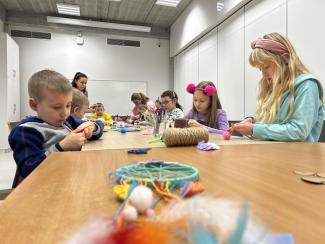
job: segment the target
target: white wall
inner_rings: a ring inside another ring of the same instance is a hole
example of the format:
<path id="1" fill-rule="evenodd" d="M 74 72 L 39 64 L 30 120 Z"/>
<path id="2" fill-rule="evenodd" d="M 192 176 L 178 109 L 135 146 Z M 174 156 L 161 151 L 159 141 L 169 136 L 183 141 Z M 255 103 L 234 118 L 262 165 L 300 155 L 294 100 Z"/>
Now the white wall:
<path id="1" fill-rule="evenodd" d="M 325 7 L 325 1 L 321 0 L 314 0 L 307 4 L 307 2 L 302 0 L 288 0 L 288 37 L 295 45 L 296 50 L 304 63 L 311 72 L 323 82 L 323 87 L 325 91 L 325 62 L 324 58 L 325 54 L 325 30 L 322 26 L 325 21 L 325 17 L 324 13 Z"/>
<path id="2" fill-rule="evenodd" d="M 174 56 L 180 52 L 183 48 L 191 44 L 194 39 L 197 39 L 204 34 L 209 30 L 213 28 L 226 17 L 231 14 L 241 6 L 250 0 L 233 0 L 219 1 L 224 3 L 224 7 L 222 11 L 217 11 L 217 0 L 193 0 L 190 4 L 178 18 L 171 27 L 171 39 L 170 57 Z"/>
<path id="3" fill-rule="evenodd" d="M 243 92 L 245 83 L 243 75 L 244 71 L 244 12 L 242 8 L 218 27 L 218 41 L 217 43 L 219 52 L 217 64 L 218 62 L 218 77 L 217 81 L 218 93 L 223 109 L 225 109 L 229 120 L 239 120 L 244 117 L 245 109 L 245 97 Z"/>
<path id="4" fill-rule="evenodd" d="M 259 70 L 251 67 L 248 61 L 249 56 L 251 52 L 251 42 L 256 39 L 268 33 L 274 32 L 278 32 L 283 35 L 286 35 L 286 0 L 266 0 L 262 1 L 253 1 L 245 6 L 245 44 L 244 48 L 245 56 L 245 70 L 244 74 L 245 78 L 245 116 L 254 116 L 256 109 L 256 98 L 258 94 L 258 83 L 261 76 Z"/>
<path id="5" fill-rule="evenodd" d="M 9 149 L 8 138 L 9 132 L 9 128 L 7 123 L 12 122 L 18 121 L 20 118 L 20 109 L 19 90 L 20 86 L 19 81 L 19 48 L 16 42 L 8 35 L 4 33 L 0 33 L 0 88 L 0 136 L 0 149 Z"/>
<path id="6" fill-rule="evenodd" d="M 132 81 L 146 81 L 148 85 L 148 96 L 154 100 L 160 95 L 162 91 L 169 89 L 169 40 L 161 40 L 161 47 L 157 47 L 157 39 L 110 36 L 110 38 L 116 38 L 136 40 L 141 40 L 141 48 L 115 46 L 111 46 L 106 44 L 107 35 L 83 34 L 85 44 L 82 46 L 78 46 L 75 41 L 76 33 L 52 33 L 52 39 L 48 40 L 21 38 L 15 38 L 20 47 L 21 87 L 21 117 L 33 114 L 28 105 L 27 81 L 33 73 L 45 68 L 49 68 L 64 74 L 67 78 L 72 79 L 76 71 L 80 71 L 88 75 L 90 80 L 109 80 Z M 124 101 L 128 106 L 131 101 Z M 115 101 L 112 96 L 112 103 Z M 91 103 L 97 101 L 90 101 Z"/>
<path id="7" fill-rule="evenodd" d="M 325 20 L 325 15 L 322 13 L 325 8 L 325 1 L 319 0 L 315 0 L 311 5 L 302 0 L 253 0 L 239 10 L 205 36 L 191 45 L 175 57 L 177 65 L 175 63 L 175 91 L 177 91 L 181 102 L 185 103 L 185 108 L 191 108 L 191 100 L 186 99 L 189 95 L 185 93 L 185 88 L 188 81 L 186 74 L 188 67 L 183 60 L 185 55 L 193 50 L 198 50 L 197 60 L 191 60 L 198 63 L 197 70 L 191 70 L 191 73 L 198 73 L 196 83 L 202 80 L 212 80 L 218 87 L 219 96 L 223 107 L 226 110 L 229 120 L 240 120 L 247 116 L 251 116 L 255 114 L 256 106 L 256 100 L 258 89 L 258 83 L 261 75 L 259 70 L 250 66 L 248 60 L 249 55 L 251 51 L 250 43 L 255 39 L 271 32 L 278 32 L 286 36 L 291 40 L 303 62 L 309 67 L 311 71 L 324 85 L 325 77 L 325 60 L 323 57 L 325 54 L 325 31 L 319 27 Z M 172 32 L 171 42 L 175 39 Z M 181 27 L 178 27 L 178 32 L 182 32 Z M 185 16 L 191 16 L 190 11 Z M 171 43 L 171 46 L 176 44 Z M 208 46 L 212 48 L 205 48 Z"/>

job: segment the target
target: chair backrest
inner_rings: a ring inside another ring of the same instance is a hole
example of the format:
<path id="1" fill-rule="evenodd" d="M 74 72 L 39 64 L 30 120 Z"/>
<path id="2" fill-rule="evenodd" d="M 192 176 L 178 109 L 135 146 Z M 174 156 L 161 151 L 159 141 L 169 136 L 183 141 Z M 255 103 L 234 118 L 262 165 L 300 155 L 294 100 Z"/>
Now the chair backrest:
<path id="1" fill-rule="evenodd" d="M 20 121 L 15 121 L 13 122 L 9 122 L 7 123 L 10 131 L 18 125 L 20 124 Z"/>
<path id="2" fill-rule="evenodd" d="M 324 119 L 323 124 L 320 136 L 319 141 L 320 142 L 325 142 L 325 121 Z"/>

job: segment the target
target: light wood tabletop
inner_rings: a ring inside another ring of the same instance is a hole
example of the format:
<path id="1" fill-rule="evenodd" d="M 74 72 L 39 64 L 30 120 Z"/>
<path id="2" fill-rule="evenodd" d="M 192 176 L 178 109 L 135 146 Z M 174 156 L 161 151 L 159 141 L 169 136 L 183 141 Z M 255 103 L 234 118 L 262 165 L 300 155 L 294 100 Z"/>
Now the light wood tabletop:
<path id="1" fill-rule="evenodd" d="M 275 144 L 222 146 L 220 151 L 199 151 L 194 147 L 154 148 L 145 155 L 133 155 L 127 154 L 125 149 L 76 152 L 53 153 L 16 189 L 0 205 L 0 243 L 58 243 L 74 233 L 90 219 L 99 216 L 113 216 L 119 205 L 116 200 L 108 180 L 107 173 L 130 162 L 143 161 L 153 159 L 185 163 L 199 168 L 201 181 L 206 188 L 205 194 L 210 194 L 215 196 L 248 201 L 258 217 L 265 222 L 271 223 L 271 229 L 275 232 L 293 233 L 296 243 L 325 243 L 324 225 L 325 221 L 325 185 L 314 185 L 302 181 L 298 175 L 293 174 L 293 170 L 325 172 L 325 144 L 319 143 L 283 143 Z"/>
<path id="2" fill-rule="evenodd" d="M 162 142 L 149 143 L 153 136 L 147 132 L 142 131 L 138 132 L 133 132 L 121 133 L 117 131 L 106 131 L 103 135 L 99 140 L 88 141 L 82 148 L 83 151 L 93 150 L 114 149 L 137 148 L 141 148 L 148 147 L 152 148 L 157 147 L 166 147 L 166 145 Z M 242 137 L 234 136 L 229 140 L 224 140 L 222 135 L 210 133 L 209 136 L 209 142 L 215 143 L 219 145 L 226 145 L 249 144 L 260 144 L 278 143 L 280 142 L 270 141 L 253 140 L 246 137 Z"/>

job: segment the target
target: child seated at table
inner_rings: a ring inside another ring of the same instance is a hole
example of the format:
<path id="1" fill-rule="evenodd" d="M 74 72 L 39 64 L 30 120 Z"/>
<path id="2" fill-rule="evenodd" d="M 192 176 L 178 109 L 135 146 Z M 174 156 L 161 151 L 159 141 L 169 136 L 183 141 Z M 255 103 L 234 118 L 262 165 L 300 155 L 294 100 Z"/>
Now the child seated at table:
<path id="1" fill-rule="evenodd" d="M 17 165 L 17 172 L 21 180 L 26 177 L 53 152 L 72 151 L 80 150 L 85 143 L 87 139 L 96 139 L 100 138 L 103 132 L 103 124 L 99 122 L 96 124 L 92 122 L 83 122 L 70 115 L 72 99 L 72 87 L 68 79 L 61 74 L 51 70 L 42 70 L 32 75 L 28 82 L 29 105 L 37 114 L 37 116 L 28 117 L 12 130 L 9 136 L 9 144 L 13 151 L 13 155 Z"/>
<path id="2" fill-rule="evenodd" d="M 144 120 L 145 121 L 153 125 L 154 123 L 154 113 L 150 112 L 147 107 L 146 105 L 142 104 L 141 104 L 137 106 L 140 113 L 141 113 L 142 121 Z M 141 122 L 141 117 L 140 120 Z"/>
<path id="3" fill-rule="evenodd" d="M 112 115 L 109 115 L 106 111 L 105 113 L 104 105 L 101 103 L 97 103 L 96 113 L 91 116 L 91 119 L 97 120 L 98 119 L 102 119 L 105 125 L 107 125 L 111 126 L 113 124 L 113 120 L 111 116 Z"/>
<path id="4" fill-rule="evenodd" d="M 88 109 L 89 105 L 89 101 L 88 99 L 80 90 L 73 88 L 72 98 L 71 111 L 71 116 L 73 116 L 78 119 L 81 120 L 87 119 L 84 117 L 86 112 Z"/>

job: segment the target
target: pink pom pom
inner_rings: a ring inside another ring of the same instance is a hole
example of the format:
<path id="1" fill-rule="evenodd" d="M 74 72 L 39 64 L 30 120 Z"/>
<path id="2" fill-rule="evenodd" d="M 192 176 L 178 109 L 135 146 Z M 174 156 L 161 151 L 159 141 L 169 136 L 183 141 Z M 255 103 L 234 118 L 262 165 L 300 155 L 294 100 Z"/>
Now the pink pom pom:
<path id="1" fill-rule="evenodd" d="M 231 133 L 229 131 L 225 131 L 223 134 L 224 141 L 225 140 L 230 140 L 231 136 Z"/>
<path id="2" fill-rule="evenodd" d="M 192 94 L 194 93 L 196 86 L 195 84 L 191 83 L 189 84 L 188 84 L 186 89 L 187 91 L 188 92 Z"/>
<path id="3" fill-rule="evenodd" d="M 216 88 L 213 86 L 209 85 L 205 87 L 204 90 L 205 94 L 208 96 L 214 96 L 214 95 L 216 92 Z"/>

